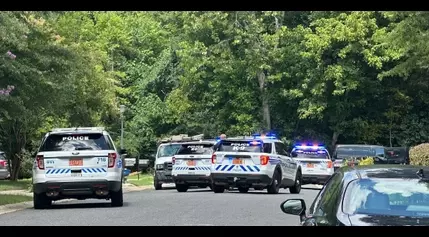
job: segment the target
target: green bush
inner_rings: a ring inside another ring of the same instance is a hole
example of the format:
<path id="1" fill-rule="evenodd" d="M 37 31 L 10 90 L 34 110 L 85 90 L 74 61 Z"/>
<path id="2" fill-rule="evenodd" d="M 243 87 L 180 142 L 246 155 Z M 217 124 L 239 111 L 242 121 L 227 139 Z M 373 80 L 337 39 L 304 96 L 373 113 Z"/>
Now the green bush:
<path id="1" fill-rule="evenodd" d="M 409 152 L 410 164 L 413 165 L 417 165 L 428 166 L 429 164 L 429 143 L 425 143 L 418 145 L 411 148 Z"/>

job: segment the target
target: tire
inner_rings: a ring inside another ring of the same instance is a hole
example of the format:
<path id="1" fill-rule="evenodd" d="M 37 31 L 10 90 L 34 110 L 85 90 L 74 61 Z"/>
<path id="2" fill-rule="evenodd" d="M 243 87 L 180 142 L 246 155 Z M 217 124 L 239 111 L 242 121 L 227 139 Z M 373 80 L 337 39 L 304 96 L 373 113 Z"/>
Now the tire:
<path id="1" fill-rule="evenodd" d="M 213 184 L 212 187 L 213 185 L 213 189 L 211 189 L 215 192 L 213 193 L 223 193 L 225 191 L 225 187 L 223 186 Z"/>
<path id="2" fill-rule="evenodd" d="M 249 190 L 249 188 L 243 187 L 238 187 L 239 192 L 242 193 L 247 193 Z"/>
<path id="3" fill-rule="evenodd" d="M 277 168 L 274 172 L 272 182 L 267 188 L 267 193 L 270 194 L 278 194 L 281 184 L 281 175 Z"/>
<path id="4" fill-rule="evenodd" d="M 52 204 L 52 200 L 47 197 L 46 194 L 47 193 L 41 193 L 39 194 L 33 193 L 33 203 L 34 209 L 44 209 L 50 207 Z"/>
<path id="5" fill-rule="evenodd" d="M 155 190 L 161 190 L 162 188 L 162 184 L 158 182 L 158 181 L 155 175 L 154 180 L 154 186 Z"/>
<path id="6" fill-rule="evenodd" d="M 209 189 L 213 191 L 212 185 L 208 185 L 208 187 L 211 188 Z"/>
<path id="7" fill-rule="evenodd" d="M 179 192 L 187 192 L 188 188 L 189 188 L 188 185 L 184 184 L 176 184 L 175 187 L 176 185 L 176 190 Z"/>
<path id="8" fill-rule="evenodd" d="M 301 171 L 298 171 L 296 177 L 294 186 L 289 188 L 290 193 L 295 194 L 299 194 L 301 190 L 302 180 L 302 176 Z"/>
<path id="9" fill-rule="evenodd" d="M 110 195 L 111 201 L 111 206 L 114 207 L 122 207 L 123 205 L 123 193 L 122 186 L 119 191 L 115 192 L 111 192 L 111 197 Z"/>

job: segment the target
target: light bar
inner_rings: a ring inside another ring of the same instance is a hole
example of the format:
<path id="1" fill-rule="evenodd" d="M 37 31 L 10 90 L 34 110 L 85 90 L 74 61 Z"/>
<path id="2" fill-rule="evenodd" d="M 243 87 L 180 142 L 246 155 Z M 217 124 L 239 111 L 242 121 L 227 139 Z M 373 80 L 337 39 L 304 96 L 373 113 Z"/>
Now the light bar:
<path id="1" fill-rule="evenodd" d="M 74 128 L 55 128 L 50 131 L 55 132 L 63 132 L 80 131 L 84 130 L 99 131 L 103 131 L 106 129 L 103 127 L 76 127 Z"/>
<path id="2" fill-rule="evenodd" d="M 310 146 L 304 145 L 298 145 L 294 147 L 297 149 L 309 150 L 307 149 L 315 150 L 322 150 L 327 149 L 323 146 L 315 145 Z"/>

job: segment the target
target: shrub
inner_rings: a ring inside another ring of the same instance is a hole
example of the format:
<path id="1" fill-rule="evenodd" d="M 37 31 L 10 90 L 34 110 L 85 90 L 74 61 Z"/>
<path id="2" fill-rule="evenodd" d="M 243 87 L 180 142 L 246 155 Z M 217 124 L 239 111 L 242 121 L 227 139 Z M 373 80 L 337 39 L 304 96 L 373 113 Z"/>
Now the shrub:
<path id="1" fill-rule="evenodd" d="M 428 166 L 429 164 L 429 143 L 425 143 L 418 145 L 411 148 L 409 151 L 410 164 L 413 165 L 417 165 Z"/>
<path id="2" fill-rule="evenodd" d="M 374 158 L 372 157 L 366 157 L 364 158 L 359 161 L 359 165 L 374 165 Z"/>

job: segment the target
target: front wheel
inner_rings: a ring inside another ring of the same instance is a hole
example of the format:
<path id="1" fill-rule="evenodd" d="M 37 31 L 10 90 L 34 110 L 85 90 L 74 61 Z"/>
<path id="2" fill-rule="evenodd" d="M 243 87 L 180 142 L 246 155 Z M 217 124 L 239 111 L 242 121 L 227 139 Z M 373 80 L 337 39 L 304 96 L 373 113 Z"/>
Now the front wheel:
<path id="1" fill-rule="evenodd" d="M 158 179 L 157 179 L 155 175 L 154 180 L 154 186 L 155 190 L 161 190 L 162 188 L 162 183 L 159 183 Z"/>
<path id="2" fill-rule="evenodd" d="M 295 194 L 299 194 L 301 190 L 302 179 L 302 175 L 300 171 L 298 171 L 296 177 L 294 186 L 289 188 L 290 192 L 290 193 Z"/>
<path id="3" fill-rule="evenodd" d="M 249 190 L 249 188 L 243 187 L 238 187 L 239 192 L 242 193 L 247 193 Z"/>

